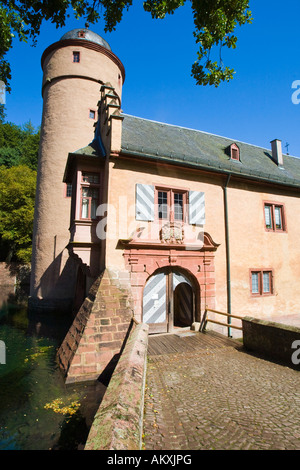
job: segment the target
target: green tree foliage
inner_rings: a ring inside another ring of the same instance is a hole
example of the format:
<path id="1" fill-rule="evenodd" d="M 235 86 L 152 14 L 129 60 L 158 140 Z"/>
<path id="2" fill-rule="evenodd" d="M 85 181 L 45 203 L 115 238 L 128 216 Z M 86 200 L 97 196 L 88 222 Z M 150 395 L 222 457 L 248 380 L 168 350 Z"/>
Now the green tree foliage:
<path id="1" fill-rule="evenodd" d="M 14 260 L 26 263 L 30 262 L 35 190 L 36 180 L 36 174 L 40 134 L 39 130 L 36 130 L 30 121 L 22 126 L 18 126 L 12 123 L 0 122 L 0 259 L 9 261 Z"/>
<path id="2" fill-rule="evenodd" d="M 31 257 L 31 250 L 33 223 L 36 182 L 36 172 L 25 165 L 20 165 L 15 167 L 7 168 L 4 166 L 0 166 L 0 246 L 3 260 L 4 254 L 7 261 L 15 260 L 29 264 Z"/>
<path id="3" fill-rule="evenodd" d="M 144 9 L 151 14 L 154 19 L 163 19 L 167 14 L 172 14 L 180 7 L 187 3 L 191 5 L 194 21 L 194 38 L 199 47 L 198 57 L 192 67 L 192 74 L 199 85 L 213 85 L 217 86 L 223 81 L 229 81 L 233 76 L 234 70 L 223 64 L 221 52 L 223 47 L 236 48 L 237 38 L 234 34 L 236 27 L 252 22 L 251 13 L 249 9 L 249 0 L 144 0 Z M 128 9 L 132 4 L 132 0 L 59 0 L 51 1 L 25 0 L 21 1 L 13 0 L 0 1 L 0 79 L 6 83 L 8 92 L 10 89 L 11 70 L 9 63 L 6 59 L 6 55 L 12 46 L 13 38 L 17 37 L 22 41 L 27 41 L 30 37 L 35 43 L 43 20 L 50 21 L 58 27 L 64 26 L 71 7 L 77 18 L 84 17 L 91 23 L 95 23 L 103 18 L 106 31 L 113 31 L 122 19 L 124 9 Z M 212 53 L 216 48 L 218 52 L 218 60 L 212 60 Z"/>
<path id="4" fill-rule="evenodd" d="M 3 124 L 5 120 L 6 115 L 5 112 L 5 106 L 4 104 L 0 104 L 0 124 Z"/>
<path id="5" fill-rule="evenodd" d="M 0 123 L 0 164 L 9 167 L 15 166 L 20 164 L 25 165 L 34 170 L 37 169 L 38 154 L 40 135 L 40 131 L 35 129 L 30 121 L 22 126 L 18 126 L 12 123 Z"/>

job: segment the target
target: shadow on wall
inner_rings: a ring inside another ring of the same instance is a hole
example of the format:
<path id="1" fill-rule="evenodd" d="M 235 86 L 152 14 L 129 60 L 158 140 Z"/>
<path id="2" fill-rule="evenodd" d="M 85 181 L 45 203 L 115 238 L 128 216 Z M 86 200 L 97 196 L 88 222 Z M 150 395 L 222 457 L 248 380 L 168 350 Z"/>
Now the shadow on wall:
<path id="1" fill-rule="evenodd" d="M 68 250 L 63 250 L 51 263 L 42 275 L 39 283 L 33 292 L 31 290 L 31 296 L 29 300 L 29 304 L 30 308 L 37 309 L 61 310 L 65 313 L 71 313 L 75 291 L 77 271 L 78 266 L 75 260 L 70 257 L 66 258 L 66 251 Z M 66 261 L 62 270 L 61 267 L 65 259 Z"/>

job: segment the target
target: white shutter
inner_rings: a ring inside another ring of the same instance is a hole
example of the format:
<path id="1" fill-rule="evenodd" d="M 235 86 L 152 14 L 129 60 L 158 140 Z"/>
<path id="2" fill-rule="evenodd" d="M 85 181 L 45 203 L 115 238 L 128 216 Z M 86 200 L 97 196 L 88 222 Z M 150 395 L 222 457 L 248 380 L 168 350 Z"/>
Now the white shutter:
<path id="1" fill-rule="evenodd" d="M 154 221 L 154 199 L 155 189 L 153 185 L 136 184 L 136 220 L 147 221 Z"/>
<path id="2" fill-rule="evenodd" d="M 158 273 L 150 278 L 147 282 L 144 289 L 143 298 L 143 323 L 162 323 L 166 321 L 167 306 L 166 295 L 166 273 Z"/>
<path id="3" fill-rule="evenodd" d="M 205 223 L 205 193 L 203 192 L 193 191 L 189 191 L 189 222 L 190 224 L 199 225 L 204 225 Z"/>

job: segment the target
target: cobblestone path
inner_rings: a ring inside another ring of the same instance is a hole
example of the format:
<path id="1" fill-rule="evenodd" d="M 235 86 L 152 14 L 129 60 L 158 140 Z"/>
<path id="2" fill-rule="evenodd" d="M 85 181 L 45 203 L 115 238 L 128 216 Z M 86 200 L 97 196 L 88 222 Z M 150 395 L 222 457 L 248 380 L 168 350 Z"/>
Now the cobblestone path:
<path id="1" fill-rule="evenodd" d="M 164 341 L 167 345 L 165 354 L 159 354 L 150 336 L 149 345 L 145 402 L 144 433 L 144 446 L 146 450 L 204 450 L 208 449 L 225 450 L 263 450 L 268 449 L 281 450 L 300 450 L 300 372 L 248 354 L 238 347 L 231 346 L 227 337 L 224 343 L 218 339 L 214 348 L 211 342 L 194 350 L 194 336 L 178 337 L 166 335 Z M 199 336 L 210 337 L 197 332 L 197 341 Z M 175 343 L 180 346 L 170 351 Z M 166 341 L 170 343 L 170 349 Z M 183 347 L 184 341 L 187 347 Z"/>

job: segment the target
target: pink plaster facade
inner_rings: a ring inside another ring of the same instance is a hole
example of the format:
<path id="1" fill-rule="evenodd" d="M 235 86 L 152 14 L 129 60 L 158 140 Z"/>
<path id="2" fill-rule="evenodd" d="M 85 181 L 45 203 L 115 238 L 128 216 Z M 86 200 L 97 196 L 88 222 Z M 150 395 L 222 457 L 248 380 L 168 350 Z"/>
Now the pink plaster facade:
<path id="1" fill-rule="evenodd" d="M 138 322 L 143 321 L 143 298 L 146 282 L 159 272 L 180 272 L 190 280 L 194 296 L 192 322 L 199 323 L 206 308 L 227 312 L 230 304 L 231 313 L 241 316 L 248 315 L 258 318 L 292 323 L 299 326 L 300 292 L 296 284 L 300 276 L 300 249 L 297 244 L 300 219 L 299 203 L 299 189 L 234 175 L 227 186 L 228 174 L 168 163 L 145 161 L 122 151 L 122 125 L 121 100 L 124 71 L 119 59 L 110 52 L 94 46 L 76 42 L 52 45 L 43 56 L 44 77 L 43 82 L 44 108 L 38 182 L 31 296 L 36 299 L 61 301 L 74 299 L 83 279 L 85 283 L 82 301 L 92 282 L 104 271 L 109 270 L 109 281 L 114 288 L 127 293 L 133 316 Z M 205 196 L 205 221 L 202 225 L 189 223 L 186 216 L 178 225 L 171 219 L 162 223 L 155 212 L 154 221 L 139 221 L 136 216 L 136 184 L 155 187 L 155 206 L 158 205 L 158 191 L 166 192 L 171 199 L 173 193 L 180 194 L 187 205 L 190 192 L 202 192 Z M 100 210 L 95 217 L 82 217 L 82 177 L 84 173 L 99 175 L 98 200 Z M 96 110 L 105 156 L 97 159 L 85 150 L 94 137 L 95 127 L 88 114 L 89 109 Z M 265 203 L 280 207 L 283 223 L 282 231 L 266 229 Z M 253 273 L 258 276 L 268 275 L 270 284 L 267 296 L 253 293 Z M 241 148 L 235 142 L 225 151 L 231 160 L 239 160 Z M 63 186 L 66 182 L 72 184 L 72 199 L 63 198 Z M 71 61 L 74 48 L 80 53 L 80 62 L 75 64 Z M 101 325 L 101 333 L 116 324 Z M 123 326 L 128 320 L 130 314 L 126 310 L 126 322 L 117 316 Z M 228 230 L 226 233 L 226 213 L 228 217 Z M 70 269 L 64 277 L 66 266 Z M 174 300 L 170 291 L 168 299 Z"/>

